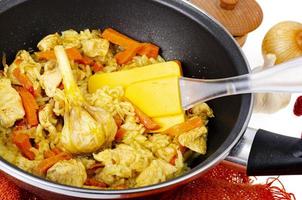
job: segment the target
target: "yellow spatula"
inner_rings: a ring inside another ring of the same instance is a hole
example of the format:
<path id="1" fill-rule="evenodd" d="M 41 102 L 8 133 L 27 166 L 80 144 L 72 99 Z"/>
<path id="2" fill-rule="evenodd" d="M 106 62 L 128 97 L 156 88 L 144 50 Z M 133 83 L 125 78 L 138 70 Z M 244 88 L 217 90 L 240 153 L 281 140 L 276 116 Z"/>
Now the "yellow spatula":
<path id="1" fill-rule="evenodd" d="M 125 90 L 125 97 L 161 126 L 161 129 L 156 131 L 162 131 L 176 124 L 184 122 L 184 114 L 181 105 L 178 82 L 179 79 L 182 75 L 182 71 L 180 65 L 176 62 L 172 61 L 170 62 L 166 62 L 128 70 L 111 73 L 96 74 L 90 78 L 88 84 L 89 92 L 94 92 L 98 89 L 104 86 L 109 86 L 114 87 L 119 86 L 123 86 Z"/>
<path id="2" fill-rule="evenodd" d="M 127 98 L 148 115 L 156 120 L 161 122 L 163 129 L 171 127 L 175 123 L 181 123 L 184 119 L 183 110 L 188 109 L 200 101 L 204 102 L 219 97 L 239 94 L 263 92 L 302 92 L 302 80 L 300 77 L 302 73 L 302 57 L 294 60 L 287 62 L 266 70 L 251 74 L 228 78 L 211 80 L 199 79 L 194 79 L 181 77 L 181 69 L 177 62 L 169 62 L 138 68 L 131 70 L 107 74 L 101 74 L 93 76 L 89 79 L 89 90 L 92 92 L 104 85 L 109 85 L 114 86 L 121 85 L 125 87 L 125 94 Z"/>

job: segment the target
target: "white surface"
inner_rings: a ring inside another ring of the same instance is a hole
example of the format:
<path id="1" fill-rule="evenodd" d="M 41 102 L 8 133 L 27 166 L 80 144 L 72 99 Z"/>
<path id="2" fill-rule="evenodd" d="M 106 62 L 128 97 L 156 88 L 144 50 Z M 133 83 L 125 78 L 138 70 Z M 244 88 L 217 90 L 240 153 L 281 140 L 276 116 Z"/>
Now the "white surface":
<path id="1" fill-rule="evenodd" d="M 261 44 L 265 34 L 272 26 L 279 22 L 284 21 L 290 20 L 297 21 L 302 23 L 302 13 L 301 15 L 302 1 L 300 0 L 256 0 L 261 6 L 263 10 L 264 14 L 264 19 L 260 27 L 255 31 L 250 34 L 246 43 L 243 49 L 246 56 L 249 61 L 251 68 L 262 65 L 263 61 L 261 49 Z M 302 117 L 295 117 L 292 111 L 296 98 L 300 94 L 294 94 L 291 101 L 290 105 L 276 113 L 271 115 L 263 114 L 253 114 L 249 126 L 255 128 L 261 128 L 270 131 L 294 137 L 301 138 L 302 128 Z M 283 176 L 279 178 L 284 184 L 287 191 L 295 194 L 297 200 L 302 200 L 302 191 L 301 186 L 302 180 L 302 176 Z M 260 180 L 265 180 L 261 178 Z"/>

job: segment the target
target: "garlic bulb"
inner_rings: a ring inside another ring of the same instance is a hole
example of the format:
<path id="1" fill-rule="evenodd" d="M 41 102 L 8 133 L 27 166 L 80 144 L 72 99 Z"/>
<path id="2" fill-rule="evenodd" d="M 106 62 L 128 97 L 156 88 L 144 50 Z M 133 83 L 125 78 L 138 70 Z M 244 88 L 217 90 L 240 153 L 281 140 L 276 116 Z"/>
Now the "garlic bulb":
<path id="1" fill-rule="evenodd" d="M 264 39 L 262 45 L 262 50 L 264 55 L 271 54 L 277 55 L 276 56 L 276 64 L 279 64 L 294 58 L 302 56 L 302 24 L 297 22 L 290 21 L 286 21 L 277 24 L 269 30 Z"/>
<path id="2" fill-rule="evenodd" d="M 71 153 L 91 153 L 97 150 L 101 147 L 113 141 L 114 138 L 117 131 L 117 126 L 112 116 L 106 111 L 100 108 L 89 105 L 84 98 L 74 79 L 69 61 L 63 46 L 56 46 L 54 49 L 60 71 L 63 78 L 65 96 L 66 96 L 65 104 L 64 125 L 60 138 L 60 142 L 63 148 L 64 148 Z"/>
<path id="3" fill-rule="evenodd" d="M 255 95 L 254 108 L 254 112 L 259 113 L 272 113 L 276 112 L 285 107 L 289 104 L 291 98 L 291 94 L 285 93 L 260 93 Z M 263 66 L 254 69 L 253 72 L 261 71 L 274 66 L 276 60 L 276 56 L 272 54 L 269 54 L 264 56 L 264 62 Z"/>

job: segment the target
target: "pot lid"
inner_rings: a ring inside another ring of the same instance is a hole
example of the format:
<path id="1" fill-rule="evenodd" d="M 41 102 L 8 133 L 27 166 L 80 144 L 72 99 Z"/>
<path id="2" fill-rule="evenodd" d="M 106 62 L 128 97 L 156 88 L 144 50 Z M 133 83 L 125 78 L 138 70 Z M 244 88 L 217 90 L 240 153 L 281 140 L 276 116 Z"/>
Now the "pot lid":
<path id="1" fill-rule="evenodd" d="M 191 0 L 191 2 L 207 12 L 215 18 L 226 27 L 233 36 L 241 36 L 245 35 L 254 30 L 261 24 L 263 17 L 263 13 L 261 8 L 258 3 L 254 0 Z"/>

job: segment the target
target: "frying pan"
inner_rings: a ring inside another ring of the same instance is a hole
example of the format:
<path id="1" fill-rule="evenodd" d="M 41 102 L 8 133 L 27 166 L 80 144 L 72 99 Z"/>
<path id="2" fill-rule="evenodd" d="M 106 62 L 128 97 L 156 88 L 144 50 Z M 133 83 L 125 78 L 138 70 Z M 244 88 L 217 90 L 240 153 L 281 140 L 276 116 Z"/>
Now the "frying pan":
<path id="1" fill-rule="evenodd" d="M 107 27 L 112 27 L 138 40 L 151 42 L 161 46 L 161 53 L 166 60 L 179 59 L 183 64 L 183 72 L 185 76 L 195 78 L 223 78 L 250 73 L 249 65 L 240 49 L 226 30 L 205 13 L 187 2 L 179 0 L 54 0 L 0 0 L 0 50 L 6 53 L 9 63 L 13 60 L 14 56 L 18 50 L 23 49 L 29 50 L 34 49 L 39 40 L 48 34 L 69 29 L 83 30 L 87 28 L 94 29 L 103 29 Z M 179 177 L 159 184 L 141 188 L 121 190 L 94 190 L 71 187 L 53 183 L 27 173 L 6 162 L 1 157 L 0 164 L 0 169 L 7 174 L 18 184 L 22 187 L 49 199 L 66 199 L 70 198 L 89 199 L 112 199 L 136 197 L 162 192 L 193 180 L 220 162 L 225 159 L 234 163 L 247 166 L 247 171 L 250 175 L 287 174 L 297 174 L 302 172 L 302 142 L 298 139 L 286 137 L 261 130 L 247 129 L 253 105 L 253 95 L 249 94 L 231 96 L 210 101 L 209 105 L 214 109 L 215 117 L 209 124 L 208 153 L 204 156 L 200 156 L 190 163 L 191 170 Z"/>

